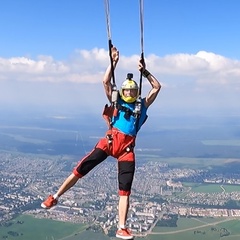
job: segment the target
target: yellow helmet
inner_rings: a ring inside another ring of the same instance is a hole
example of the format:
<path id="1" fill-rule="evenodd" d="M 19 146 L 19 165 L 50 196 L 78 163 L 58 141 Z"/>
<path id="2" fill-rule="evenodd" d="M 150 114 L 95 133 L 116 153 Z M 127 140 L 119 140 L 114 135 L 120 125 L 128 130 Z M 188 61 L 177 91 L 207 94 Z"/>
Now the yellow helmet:
<path id="1" fill-rule="evenodd" d="M 134 97 L 129 96 L 127 97 L 124 96 L 123 91 L 125 89 L 134 89 L 139 90 L 138 85 L 136 82 L 129 77 L 130 75 L 132 78 L 132 74 L 128 74 L 128 77 L 122 84 L 120 91 L 120 95 L 122 99 L 123 100 L 128 103 L 132 103 L 135 102 L 138 97 L 138 90 L 137 92 L 136 96 Z"/>

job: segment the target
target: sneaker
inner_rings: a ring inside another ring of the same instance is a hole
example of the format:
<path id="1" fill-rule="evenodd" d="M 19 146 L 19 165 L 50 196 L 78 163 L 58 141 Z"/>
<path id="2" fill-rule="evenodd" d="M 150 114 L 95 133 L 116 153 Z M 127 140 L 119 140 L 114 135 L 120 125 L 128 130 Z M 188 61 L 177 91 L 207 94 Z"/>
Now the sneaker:
<path id="1" fill-rule="evenodd" d="M 47 199 L 43 202 L 41 203 L 41 207 L 47 209 L 49 209 L 57 204 L 58 200 L 53 198 L 52 194 L 51 196 L 50 194 Z"/>
<path id="2" fill-rule="evenodd" d="M 116 233 L 116 237 L 118 238 L 125 239 L 133 239 L 133 237 L 129 229 L 118 229 Z"/>

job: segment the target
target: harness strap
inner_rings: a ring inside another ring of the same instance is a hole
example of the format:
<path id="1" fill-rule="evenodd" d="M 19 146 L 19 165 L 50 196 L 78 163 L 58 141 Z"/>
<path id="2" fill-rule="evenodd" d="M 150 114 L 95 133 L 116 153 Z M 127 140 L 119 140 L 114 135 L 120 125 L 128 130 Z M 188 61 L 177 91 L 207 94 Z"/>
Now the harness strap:
<path id="1" fill-rule="evenodd" d="M 129 119 L 132 114 L 134 117 L 134 112 L 130 109 L 126 107 L 119 104 L 117 107 L 119 111 L 120 110 L 124 112 L 125 112 L 124 118 L 125 117 L 127 119 Z"/>
<path id="2" fill-rule="evenodd" d="M 109 106 L 106 104 L 104 108 L 103 114 L 102 115 L 106 122 L 110 130 L 112 127 L 112 120 L 114 108 L 111 104 L 111 106 Z M 135 117 L 135 113 L 130 109 L 126 107 L 119 104 L 118 105 L 118 110 L 125 112 L 124 118 L 129 119 L 131 115 Z M 140 116 L 138 116 L 136 120 L 136 132 L 138 132 L 139 128 L 139 120 Z M 143 125 L 147 119 L 148 116 L 147 115 L 142 124 Z"/>

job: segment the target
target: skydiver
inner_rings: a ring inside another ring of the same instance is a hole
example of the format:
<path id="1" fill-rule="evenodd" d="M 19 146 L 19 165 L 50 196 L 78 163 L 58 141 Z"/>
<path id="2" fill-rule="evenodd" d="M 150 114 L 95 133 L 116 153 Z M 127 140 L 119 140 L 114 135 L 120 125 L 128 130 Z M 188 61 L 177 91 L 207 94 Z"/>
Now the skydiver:
<path id="1" fill-rule="evenodd" d="M 140 99 L 141 106 L 140 111 L 136 113 L 135 109 L 139 96 L 139 86 L 130 76 L 123 82 L 117 100 L 117 115 L 113 117 L 113 107 L 106 105 L 104 110 L 103 115 L 108 124 L 109 128 L 106 133 L 105 137 L 101 138 L 91 152 L 81 159 L 71 173 L 65 180 L 58 190 L 54 195 L 49 195 L 48 197 L 40 206 L 46 209 L 49 209 L 57 204 L 59 197 L 76 184 L 77 181 L 88 173 L 96 166 L 105 160 L 108 156 L 112 156 L 118 160 L 118 167 L 119 199 L 118 210 L 119 218 L 118 229 L 115 236 L 122 239 L 132 239 L 133 235 L 126 225 L 127 216 L 129 208 L 129 200 L 135 169 L 135 155 L 134 150 L 137 133 L 147 118 L 147 109 L 155 100 L 161 88 L 161 85 L 155 77 L 146 69 L 146 65 L 142 58 L 140 59 L 138 65 L 138 69 L 151 85 L 151 89 L 145 98 Z M 103 82 L 105 93 L 110 103 L 112 103 L 112 98 L 113 86 L 111 82 L 112 76 L 112 70 L 111 65 L 109 65 L 104 75 Z M 112 63 L 113 68 L 116 68 L 119 58 L 119 52 L 116 47 L 112 47 L 111 51 Z"/>

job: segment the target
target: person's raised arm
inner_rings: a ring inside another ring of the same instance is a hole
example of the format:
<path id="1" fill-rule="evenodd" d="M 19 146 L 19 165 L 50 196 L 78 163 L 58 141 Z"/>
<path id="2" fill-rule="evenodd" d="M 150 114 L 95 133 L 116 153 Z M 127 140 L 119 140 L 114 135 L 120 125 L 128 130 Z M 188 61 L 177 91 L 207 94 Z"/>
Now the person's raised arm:
<path id="1" fill-rule="evenodd" d="M 108 98 L 109 102 L 111 102 L 112 88 L 111 77 L 112 79 L 112 74 L 111 63 L 107 68 L 105 73 L 104 76 L 103 80 L 103 84 L 107 98 Z M 111 54 L 113 62 L 113 68 L 115 69 L 119 59 L 119 52 L 116 47 L 112 47 L 111 50 Z"/>
<path id="2" fill-rule="evenodd" d="M 152 88 L 149 92 L 145 99 L 145 103 L 144 103 L 146 107 L 148 107 L 153 103 L 157 96 L 161 88 L 161 85 L 159 81 L 146 69 L 146 65 L 144 61 L 141 59 L 140 58 L 139 65 L 139 71 L 142 71 L 143 77 L 144 77 L 148 80 L 152 87 Z"/>

